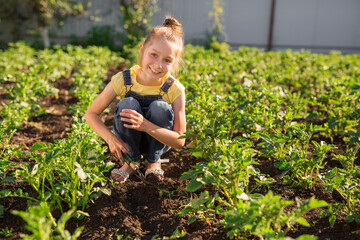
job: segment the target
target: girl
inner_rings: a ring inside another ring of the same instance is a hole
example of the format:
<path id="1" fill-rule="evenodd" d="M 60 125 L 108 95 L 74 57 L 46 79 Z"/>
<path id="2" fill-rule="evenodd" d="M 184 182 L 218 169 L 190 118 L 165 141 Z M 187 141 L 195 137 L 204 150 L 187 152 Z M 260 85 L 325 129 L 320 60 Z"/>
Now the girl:
<path id="1" fill-rule="evenodd" d="M 144 43 L 140 45 L 140 55 L 138 64 L 113 76 L 110 82 L 103 91 L 94 101 L 88 109 L 85 115 L 86 120 L 92 129 L 106 141 L 110 150 L 124 165 L 119 169 L 113 169 L 111 175 L 114 180 L 121 183 L 128 179 L 133 170 L 128 164 L 124 163 L 122 153 L 127 153 L 138 166 L 142 153 L 146 160 L 146 169 L 145 176 L 149 179 L 163 180 L 163 171 L 158 161 L 163 153 L 167 152 L 172 147 L 178 149 L 184 147 L 185 139 L 179 139 L 186 130 L 185 107 L 185 97 L 184 88 L 179 81 L 169 74 L 177 71 L 184 44 L 182 26 L 175 18 L 167 17 L 161 26 L 156 26 L 149 34 Z M 116 96 L 120 96 L 121 100 L 115 108 L 114 127 L 114 132 L 110 131 L 100 119 L 100 115 Z"/>

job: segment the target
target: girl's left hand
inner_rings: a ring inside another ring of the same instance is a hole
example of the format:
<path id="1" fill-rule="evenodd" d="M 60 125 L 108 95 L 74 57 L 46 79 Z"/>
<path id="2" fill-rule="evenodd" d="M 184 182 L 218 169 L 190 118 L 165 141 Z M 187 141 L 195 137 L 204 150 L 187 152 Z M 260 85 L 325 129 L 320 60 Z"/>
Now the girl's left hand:
<path id="1" fill-rule="evenodd" d="M 134 110 L 128 109 L 124 109 L 120 112 L 121 120 L 122 121 L 127 122 L 132 124 L 124 124 L 124 127 L 141 131 L 145 132 L 146 131 L 146 127 L 149 121 L 143 117 L 144 116 Z"/>

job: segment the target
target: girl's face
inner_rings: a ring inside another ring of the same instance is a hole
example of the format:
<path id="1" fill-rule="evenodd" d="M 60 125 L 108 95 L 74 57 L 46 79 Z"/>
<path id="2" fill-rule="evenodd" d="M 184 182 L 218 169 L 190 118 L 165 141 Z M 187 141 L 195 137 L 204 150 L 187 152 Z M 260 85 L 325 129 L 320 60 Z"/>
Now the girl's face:
<path id="1" fill-rule="evenodd" d="M 154 39 L 150 42 L 148 44 L 145 48 L 141 44 L 140 48 L 142 59 L 141 63 L 142 71 L 145 74 L 144 77 L 149 80 L 158 80 L 167 75 L 171 70 L 174 64 L 177 60 L 176 53 L 177 48 L 175 44 L 166 40 L 167 39 L 159 38 L 158 39 Z"/>

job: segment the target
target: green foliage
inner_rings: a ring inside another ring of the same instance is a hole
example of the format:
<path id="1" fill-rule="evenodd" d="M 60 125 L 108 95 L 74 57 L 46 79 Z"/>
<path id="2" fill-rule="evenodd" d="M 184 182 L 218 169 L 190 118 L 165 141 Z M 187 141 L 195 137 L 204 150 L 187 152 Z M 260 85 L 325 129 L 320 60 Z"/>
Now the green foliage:
<path id="1" fill-rule="evenodd" d="M 284 208 L 294 202 L 290 201 L 282 200 L 279 196 L 273 195 L 271 191 L 264 196 L 258 196 L 251 201 L 239 201 L 236 207 L 226 211 L 224 214 L 225 218 L 223 222 L 224 226 L 231 229 L 230 230 L 227 235 L 231 238 L 245 234 L 258 236 L 261 239 L 284 239 L 286 234 L 296 222 L 305 226 L 309 226 L 309 223 L 301 216 L 312 209 L 327 206 L 327 202 L 314 199 L 310 199 L 304 203 L 297 201 L 298 208 L 293 210 L 285 215 Z"/>
<path id="2" fill-rule="evenodd" d="M 151 27 L 151 20 L 152 16 L 156 9 L 157 0 L 120 0 L 120 4 L 123 14 L 121 22 L 121 25 L 123 25 L 126 33 L 123 45 L 131 48 L 135 46 L 140 43 L 150 29 Z"/>
<path id="3" fill-rule="evenodd" d="M 216 216 L 224 219 L 220 222 L 228 228 L 230 237 L 253 235 L 263 238 L 285 238 L 289 227 L 296 223 L 307 225 L 302 215 L 310 209 L 326 206 L 324 202 L 310 199 L 293 207 L 285 213 L 284 208 L 294 203 L 265 190 L 274 188 L 273 179 L 261 173 L 257 167 L 258 160 L 267 161 L 283 171 L 282 176 L 289 187 L 296 185 L 311 190 L 315 184 L 324 186 L 329 193 L 337 192 L 341 200 L 333 200 L 322 213 L 322 217 L 329 217 L 330 224 L 334 224 L 339 214 L 349 222 L 359 222 L 359 168 L 357 161 L 359 154 L 359 65 L 360 59 L 358 55 L 343 55 L 335 51 L 327 55 L 306 52 L 266 52 L 253 48 L 242 47 L 235 51 L 206 49 L 187 45 L 183 56 L 186 67 L 180 71 L 179 79 L 187 90 L 187 151 L 200 162 L 180 178 L 188 182 L 187 189 L 194 196 L 179 213 L 188 216 L 189 222 L 206 221 Z M 107 180 L 103 175 L 113 166 L 105 163 L 103 142 L 95 135 L 81 117 L 101 89 L 108 65 L 126 61 L 106 48 L 96 46 L 85 48 L 68 45 L 47 50 L 36 51 L 22 43 L 15 43 L 7 50 L 0 53 L 0 68 L 5 73 L 1 78 L 1 82 L 12 86 L 4 89 L 9 98 L 6 105 L 2 106 L 0 135 L 1 139 L 0 164 L 1 183 L 20 181 L 28 182 L 38 194 L 31 194 L 22 189 L 1 191 L 1 197 L 22 197 L 28 199 L 30 205 L 45 204 L 50 209 L 37 218 L 51 223 L 50 236 L 62 236 L 56 226 L 62 225 L 50 215 L 53 210 L 66 213 L 68 209 L 75 209 L 71 216 L 84 216 L 87 204 L 103 193 L 110 194 L 103 186 Z M 30 151 L 20 151 L 18 146 L 11 146 L 9 139 L 20 128 L 22 123 L 36 114 L 45 114 L 39 105 L 39 99 L 49 94 L 57 95 L 50 84 L 61 77 L 71 75 L 73 84 L 72 91 L 79 101 L 68 109 L 73 115 L 72 133 L 66 138 L 50 144 L 37 143 L 32 146 Z M 9 159 L 22 156 L 31 159 L 31 164 L 14 162 Z M 335 161 L 339 164 L 337 168 L 327 170 L 329 161 Z M 297 239 L 315 239 L 310 236 L 302 236 Z M 138 48 L 129 48 L 128 52 L 137 52 Z M 186 233 L 176 232 L 174 236 L 181 236 Z"/>
<path id="4" fill-rule="evenodd" d="M 224 50 L 228 48 L 228 45 L 225 43 L 219 43 L 222 42 L 226 36 L 223 25 L 223 16 L 224 12 L 222 4 L 222 0 L 213 0 L 212 9 L 209 13 L 209 17 L 211 18 L 212 24 L 210 29 L 207 34 L 207 48 L 211 48 L 216 50 L 220 50 L 222 49 Z"/>
<path id="5" fill-rule="evenodd" d="M 13 43 L 9 43 L 9 48 L 5 51 L 0 51 L 0 70 L 1 74 L 0 78 L 4 78 L 4 77 L 26 68 L 33 65 L 34 64 L 36 60 L 35 55 L 35 50 L 26 44 L 25 43 L 25 42 L 20 41 Z"/>
<path id="6" fill-rule="evenodd" d="M 85 37 L 79 38 L 75 36 L 72 36 L 72 44 L 79 45 L 84 46 L 82 47 L 91 46 L 99 46 L 108 47 L 109 49 L 114 51 L 119 50 L 119 48 L 116 44 L 116 40 L 120 38 L 120 34 L 115 31 L 115 27 L 113 26 L 107 25 L 103 25 L 101 26 L 95 26 L 90 29 L 87 33 Z"/>
<path id="7" fill-rule="evenodd" d="M 13 228 L 10 228 L 6 227 L 0 230 L 0 235 L 2 235 L 4 237 L 11 237 L 13 234 Z M 0 215 L 1 217 L 1 213 Z"/>
<path id="8" fill-rule="evenodd" d="M 4 208 L 4 206 L 0 204 L 0 218 L 3 218 Z"/>
<path id="9" fill-rule="evenodd" d="M 357 144 L 357 146 L 353 148 L 348 149 L 345 155 L 335 155 L 333 160 L 339 161 L 344 168 L 338 168 L 336 167 L 322 175 L 322 179 L 327 191 L 330 192 L 336 191 L 342 198 L 342 203 L 336 203 L 334 207 L 337 209 L 345 209 L 347 213 L 347 218 L 346 216 L 345 221 L 350 222 L 356 222 L 360 225 L 360 212 L 359 208 L 360 202 L 360 180 L 358 176 L 359 166 L 355 165 L 356 154 L 359 152 L 360 144 Z M 331 217 L 329 214 L 331 224 L 334 224 L 335 218 L 334 220 L 335 214 Z M 329 212 L 333 212 L 330 209 Z"/>
<path id="10" fill-rule="evenodd" d="M 215 205 L 216 204 L 215 200 L 219 200 L 219 196 L 217 193 L 213 196 L 209 195 L 209 191 L 203 191 L 198 198 L 192 199 L 182 210 L 177 213 L 180 215 L 187 215 L 191 216 L 188 219 L 189 224 L 191 224 L 195 222 L 195 221 L 199 219 L 205 221 L 212 219 L 216 213 L 218 213 L 221 209 L 220 207 Z M 213 208 L 216 207 L 215 209 Z"/>
<path id="11" fill-rule="evenodd" d="M 43 30 L 50 26 L 55 24 L 62 25 L 65 19 L 69 16 L 83 16 L 86 12 L 82 3 L 78 1 L 74 0 L 59 0 L 55 1 L 51 0 L 22 0 L 24 1 L 16 0 L 9 1 L 5 0 L 0 0 L 0 4 L 2 7 L 0 10 L 0 20 L 8 20 L 13 21 L 14 25 L 14 29 L 15 35 L 13 41 L 17 41 L 17 33 L 19 26 L 23 25 L 23 22 L 30 21 L 35 17 L 37 25 L 37 30 L 44 33 L 46 35 L 47 33 Z M 48 43 L 44 41 L 44 47 L 48 48 Z"/>
<path id="12" fill-rule="evenodd" d="M 266 52 L 253 48 L 242 47 L 235 51 L 214 51 L 188 45 L 185 49 L 184 60 L 187 67 L 183 69 L 179 77 L 187 90 L 187 120 L 188 126 L 186 137 L 189 141 L 188 150 L 195 157 L 203 160 L 180 178 L 188 181 L 187 190 L 199 194 L 198 198 L 191 200 L 180 213 L 189 215 L 189 221 L 206 220 L 216 214 L 224 215 L 227 211 L 231 211 L 241 204 L 241 208 L 245 208 L 244 213 L 248 213 L 248 206 L 263 198 L 257 192 L 256 186 L 249 186 L 249 178 L 257 184 L 271 188 L 272 180 L 266 176 L 261 175 L 256 168 L 256 159 L 267 160 L 283 171 L 282 176 L 286 183 L 312 189 L 315 184 L 322 184 L 329 192 L 336 191 L 343 195 L 343 201 L 330 204 L 327 217 L 333 215 L 330 220 L 333 224 L 337 215 L 346 210 L 346 221 L 355 221 L 359 220 L 358 169 L 352 163 L 358 156 L 355 146 L 358 142 L 358 130 L 360 123 L 358 117 L 358 105 L 359 98 L 357 82 L 360 70 L 357 66 L 360 60 L 357 55 L 347 55 L 343 56 L 336 52 L 327 55 L 304 52 Z M 354 150 L 334 156 L 336 160 L 342 163 L 344 168 L 335 168 L 329 173 L 324 172 L 335 151 L 339 153 L 338 142 Z M 257 223 L 249 223 L 245 229 L 241 222 L 233 228 L 235 234 L 255 234 Z M 285 232 L 272 230 L 267 233 L 285 237 Z M 208 190 L 209 184 L 214 189 L 211 195 Z M 300 219 L 301 210 L 294 210 Z M 261 212 L 254 212 L 254 217 Z M 264 230 L 259 230 L 258 235 Z"/>
<path id="13" fill-rule="evenodd" d="M 221 141 L 217 142 L 216 150 L 209 154 L 211 157 L 208 162 L 201 162 L 190 171 L 183 174 L 180 180 L 191 179 L 186 190 L 193 192 L 198 190 L 202 185 L 211 184 L 226 198 L 224 200 L 218 199 L 224 204 L 232 206 L 236 205 L 239 199 L 249 199 L 247 195 L 249 191 L 248 187 L 251 176 L 255 176 L 259 184 L 267 184 L 273 181 L 263 176 L 253 167 L 256 163 L 253 158 L 254 152 L 251 148 L 251 142 L 247 140 L 237 138 L 232 141 Z M 197 152 L 196 156 L 201 152 Z"/>
<path id="14" fill-rule="evenodd" d="M 17 166 L 18 169 L 15 174 L 16 178 L 31 185 L 37 191 L 39 201 L 48 201 L 54 205 L 63 212 L 62 203 L 67 203 L 70 208 L 74 207 L 84 210 L 86 206 L 92 199 L 96 198 L 102 193 L 110 194 L 109 190 L 103 188 L 107 180 L 102 174 L 112 168 L 104 163 L 105 157 L 103 156 L 105 149 L 100 147 L 100 144 L 90 135 L 75 135 L 66 140 L 59 141 L 55 144 L 50 144 L 47 146 L 43 143 L 37 143 L 32 146 L 30 155 L 30 159 L 36 162 L 34 166 L 25 163 Z M 94 188 L 97 183 L 101 184 L 100 187 Z M 40 149 L 42 153 L 39 153 Z"/>
<path id="15" fill-rule="evenodd" d="M 211 42 L 209 48 L 212 49 L 217 52 L 224 51 L 229 51 L 231 48 L 229 44 L 225 42 L 222 42 L 220 43 L 216 41 L 212 41 L 214 42 Z"/>
<path id="16" fill-rule="evenodd" d="M 74 212 L 74 208 L 64 213 L 59 220 L 54 226 L 53 221 L 48 218 L 50 213 L 50 209 L 48 205 L 42 202 L 40 205 L 31 207 L 26 211 L 12 211 L 12 213 L 21 217 L 27 224 L 24 228 L 30 232 L 31 232 L 31 235 L 21 234 L 22 239 L 29 240 L 42 240 L 59 239 L 73 240 L 77 239 L 80 235 L 83 227 L 78 227 L 72 235 L 65 227 L 66 222 L 71 218 Z"/>
<path id="17" fill-rule="evenodd" d="M 1 143 L 1 182 L 27 182 L 38 194 L 32 195 L 20 188 L 14 191 L 4 190 L 0 191 L 0 197 L 19 197 L 27 199 L 30 207 L 26 212 L 19 213 L 29 224 L 29 230 L 33 235 L 23 237 L 29 239 L 76 239 L 80 232 L 76 231 L 72 236 L 65 229 L 65 222 L 71 217 L 83 217 L 87 205 L 102 194 L 111 194 L 104 186 L 108 179 L 103 174 L 112 168 L 112 164 L 107 164 L 104 154 L 107 149 L 103 146 L 103 142 L 89 127 L 81 117 L 97 94 L 103 84 L 102 80 L 106 75 L 108 64 L 120 63 L 123 59 L 108 49 L 99 47 L 82 48 L 69 45 L 63 48 L 57 47 L 51 50 L 36 51 L 32 58 L 32 66 L 25 66 L 26 70 L 19 72 L 22 66 L 8 68 L 8 76 L 1 81 L 12 82 L 12 87 L 6 90 L 11 97 L 7 106 L 3 106 L 1 114 L 3 126 L 0 131 Z M 47 144 L 40 142 L 34 144 L 29 151 L 19 152 L 20 146 L 9 146 L 10 137 L 35 110 L 28 107 L 37 104 L 38 98 L 50 94 L 57 94 L 52 90 L 51 83 L 62 76 L 68 76 L 72 73 L 73 83 L 73 90 L 80 102 L 68 109 L 74 114 L 71 134 L 66 138 Z M 18 163 L 9 161 L 10 157 L 19 157 L 24 156 L 28 158 L 29 162 Z M 52 215 L 53 210 L 57 210 L 64 214 L 57 222 Z M 21 51 L 31 52 L 28 48 L 17 43 L 14 47 Z M 18 51 L 10 48 L 3 54 L 11 60 L 12 52 Z M 45 209 L 38 213 L 38 208 Z M 47 225 L 51 225 L 50 231 Z M 7 171 L 11 167 L 11 172 Z M 71 208 L 71 212 L 66 211 Z"/>

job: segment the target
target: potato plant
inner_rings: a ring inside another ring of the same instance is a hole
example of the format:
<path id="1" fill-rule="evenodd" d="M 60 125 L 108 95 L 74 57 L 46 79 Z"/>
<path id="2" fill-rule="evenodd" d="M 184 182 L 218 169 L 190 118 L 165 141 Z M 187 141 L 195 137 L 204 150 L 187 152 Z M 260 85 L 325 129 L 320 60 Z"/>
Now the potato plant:
<path id="1" fill-rule="evenodd" d="M 350 148 L 359 143 L 359 111 L 358 78 L 360 71 L 359 65 L 360 59 L 358 55 L 343 55 L 335 51 L 328 54 L 313 54 L 307 51 L 293 52 L 289 50 L 281 52 L 266 52 L 253 48 L 242 47 L 235 51 L 214 52 L 197 47 L 188 46 L 184 58 L 188 65 L 179 77 L 188 90 L 188 116 L 189 128 L 186 135 L 190 142 L 188 151 L 204 160 L 182 176 L 184 180 L 190 180 L 187 187 L 188 191 L 200 191 L 200 197 L 189 202 L 181 212 L 190 216 L 189 221 L 206 218 L 212 214 L 222 214 L 232 211 L 237 203 L 240 207 L 239 212 L 244 211 L 244 219 L 249 220 L 249 207 L 259 199 L 247 191 L 247 180 L 250 176 L 258 181 L 265 178 L 256 172 L 256 158 L 267 159 L 284 172 L 282 176 L 287 184 L 294 184 L 311 190 L 317 183 L 327 188 L 329 192 L 336 191 L 343 195 L 344 203 L 334 203 L 338 208 L 347 210 L 347 221 L 357 221 L 359 214 L 356 171 L 344 168 L 335 168 L 326 173 L 324 169 L 331 159 L 342 162 L 346 155 L 336 156 L 331 153 L 339 148 L 339 144 L 344 144 Z M 238 151 L 252 153 L 248 167 L 238 168 L 234 165 L 228 165 L 228 157 L 232 156 L 234 164 L 244 162 L 241 156 L 234 155 L 234 149 L 230 146 L 239 139 L 253 143 L 235 147 Z M 232 237 L 247 233 L 257 235 L 255 227 L 257 223 L 248 223 L 247 228 L 240 227 L 242 220 L 234 229 Z M 215 186 L 215 194 L 211 195 L 207 189 L 201 192 L 205 185 Z M 278 218 L 271 226 L 272 233 L 282 223 Z M 267 207 L 275 209 L 281 215 L 281 208 L 269 205 Z M 271 185 L 271 181 L 266 181 L 261 184 Z M 238 196 L 236 201 L 230 196 Z M 318 206 L 326 206 L 322 201 Z M 276 235 L 268 236 L 263 238 L 272 238 Z M 242 190 L 235 194 L 235 189 Z M 247 194 L 241 196 L 241 191 Z M 333 204 L 328 208 L 333 210 Z M 224 188 L 234 191 L 225 191 Z M 355 159 L 359 156 L 356 152 Z"/>
<path id="2" fill-rule="evenodd" d="M 71 217 L 84 217 L 87 205 L 103 193 L 110 194 L 109 190 L 103 187 L 108 179 L 104 176 L 104 172 L 108 172 L 113 166 L 106 163 L 105 148 L 99 138 L 89 127 L 81 116 L 94 97 L 98 92 L 108 65 L 123 60 L 108 50 L 98 47 L 92 47 L 85 49 L 78 47 L 68 46 L 63 49 L 46 50 L 38 52 L 33 60 L 34 66 L 30 67 L 23 73 L 17 72 L 18 68 L 8 70 L 12 75 L 5 77 L 3 81 L 14 82 L 14 87 L 6 90 L 12 99 L 8 105 L 4 107 L 1 113 L 2 121 L 2 156 L 6 157 L 15 153 L 17 149 L 6 144 L 11 135 L 7 134 L 7 130 L 13 133 L 39 108 L 38 99 L 46 94 L 56 94 L 56 91 L 52 91 L 51 82 L 62 76 L 67 76 L 74 70 L 74 92 L 78 97 L 80 101 L 70 109 L 74 115 L 72 127 L 73 131 L 67 138 L 57 140 L 53 143 L 46 144 L 39 142 L 34 144 L 29 151 L 25 151 L 21 153 L 27 156 L 32 162 L 16 164 L 3 160 L 1 165 L 2 175 L 2 182 L 7 181 L 27 182 L 38 193 L 34 197 L 20 188 L 15 191 L 5 190 L 0 191 L 0 197 L 21 197 L 29 200 L 30 206 L 26 212 L 13 212 L 29 223 L 29 229 L 34 235 L 22 237 L 26 239 L 34 238 L 51 239 L 76 239 L 79 235 L 79 230 L 72 235 L 65 230 L 65 222 Z M 51 213 L 57 209 L 63 214 L 57 223 Z M 10 166 L 16 170 L 9 174 L 6 169 Z M 42 225 L 36 225 L 40 222 L 46 222 Z M 32 104 L 34 105 L 34 109 L 28 107 Z M 38 207 L 45 211 L 39 212 Z M 83 95 L 92 97 L 82 98 Z M 21 45 L 21 49 L 28 49 Z M 12 49 L 8 51 L 16 51 Z"/>

